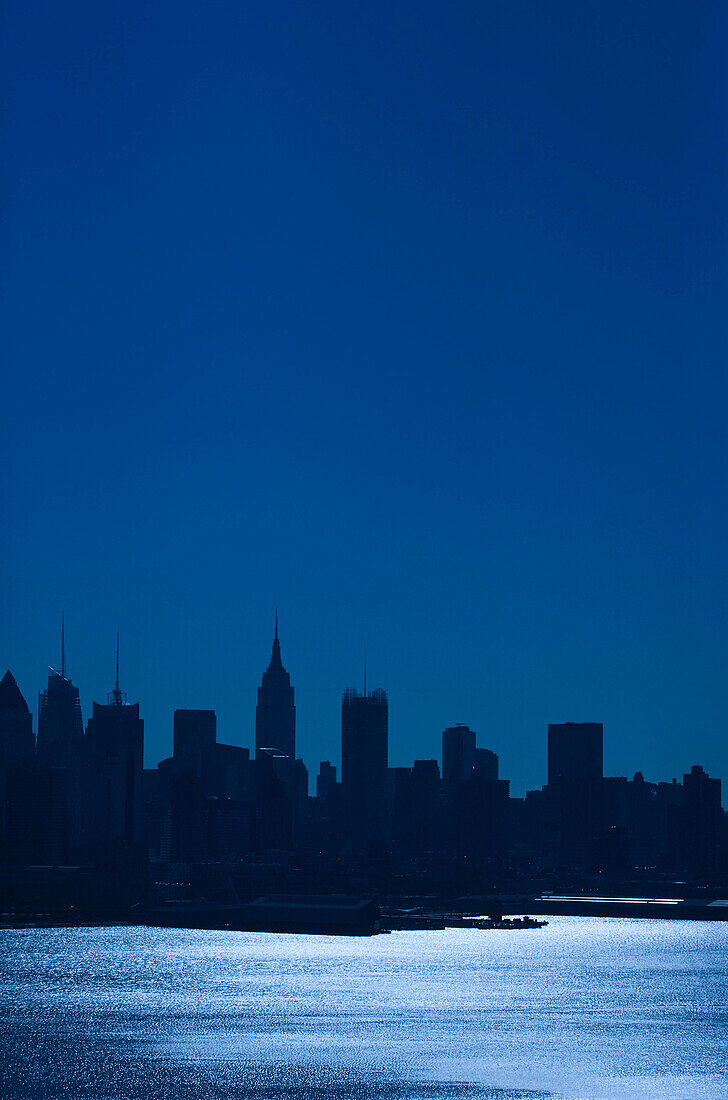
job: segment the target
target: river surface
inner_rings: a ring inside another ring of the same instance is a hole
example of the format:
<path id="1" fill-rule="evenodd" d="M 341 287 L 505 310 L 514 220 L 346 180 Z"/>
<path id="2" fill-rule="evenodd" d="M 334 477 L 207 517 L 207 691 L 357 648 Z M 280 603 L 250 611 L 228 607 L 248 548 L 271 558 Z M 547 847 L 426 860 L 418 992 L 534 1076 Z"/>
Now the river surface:
<path id="1" fill-rule="evenodd" d="M 728 1097 L 728 924 L 556 917 L 544 930 L 401 932 L 369 939 L 135 928 L 0 931 L 0 1094 L 4 1100 L 253 1100 L 468 1098 L 657 1098 L 709 1100 Z"/>

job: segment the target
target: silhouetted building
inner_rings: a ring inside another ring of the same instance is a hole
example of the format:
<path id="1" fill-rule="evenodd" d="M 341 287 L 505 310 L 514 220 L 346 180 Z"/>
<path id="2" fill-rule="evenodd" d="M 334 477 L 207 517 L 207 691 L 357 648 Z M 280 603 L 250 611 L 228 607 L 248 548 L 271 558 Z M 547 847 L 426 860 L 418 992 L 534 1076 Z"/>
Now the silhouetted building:
<path id="1" fill-rule="evenodd" d="M 215 817 L 214 847 L 216 858 L 239 858 L 241 854 L 250 851 L 255 845 L 255 791 L 254 762 L 250 761 L 249 749 L 218 743 L 215 747 L 215 772 L 213 784 L 213 809 Z"/>
<path id="2" fill-rule="evenodd" d="M 338 852 L 342 838 L 339 824 L 341 805 L 341 786 L 337 781 L 337 769 L 329 760 L 320 762 L 316 783 L 316 797 L 311 802 L 311 810 L 312 842 L 317 851 L 331 855 Z"/>
<path id="3" fill-rule="evenodd" d="M 603 834 L 603 727 L 601 723 L 568 723 L 548 725 L 548 784 L 544 794 L 544 826 L 547 832 L 547 839 L 557 865 L 579 868 L 589 868 L 595 866 L 597 847 Z"/>
<path id="4" fill-rule="evenodd" d="M 671 783 L 661 782 L 654 784 L 655 794 L 655 801 L 653 809 L 653 833 L 656 843 L 656 865 L 663 869 L 677 870 L 683 864 L 681 859 L 685 792 L 683 786 L 674 777 Z"/>
<path id="5" fill-rule="evenodd" d="M 292 783 L 293 805 L 293 841 L 296 846 L 307 842 L 308 835 L 308 827 L 310 822 L 309 803 L 309 773 L 303 760 L 299 758 L 294 761 Z"/>
<path id="6" fill-rule="evenodd" d="M 291 759 L 295 760 L 295 717 L 294 690 L 290 682 L 290 677 L 282 663 L 278 631 L 278 618 L 276 613 L 274 638 L 270 663 L 262 678 L 258 693 L 256 712 L 255 741 L 256 759 L 263 748 L 276 749 Z"/>
<path id="7" fill-rule="evenodd" d="M 316 797 L 323 802 L 327 802 L 331 796 L 336 784 L 336 768 L 329 760 L 320 762 L 319 771 L 316 783 Z"/>
<path id="8" fill-rule="evenodd" d="M 482 780 L 488 782 L 496 782 L 499 778 L 499 758 L 497 754 L 491 750 L 483 748 L 476 748 L 474 754 L 473 769 L 473 774 L 478 776 Z"/>
<path id="9" fill-rule="evenodd" d="M 717 778 L 711 778 L 700 765 L 693 765 L 690 772 L 683 775 L 684 803 L 684 812 L 682 820 L 682 847 L 684 866 L 689 873 L 696 877 L 708 879 L 717 872 L 719 865 L 719 843 L 721 819 L 721 781 Z"/>
<path id="10" fill-rule="evenodd" d="M 146 812 L 148 824 L 161 820 L 160 854 L 163 861 L 190 863 L 237 857 L 253 848 L 256 834 L 255 804 L 257 789 L 255 769 L 247 748 L 216 743 L 217 719 L 213 710 L 179 709 L 174 712 L 174 755 L 159 763 L 157 783 L 147 785 L 151 797 Z"/>
<path id="11" fill-rule="evenodd" d="M 198 776 L 205 793 L 211 793 L 214 772 L 217 723 L 215 710 L 178 709 L 174 712 L 173 741 L 173 756 L 176 770 L 190 772 Z"/>
<path id="12" fill-rule="evenodd" d="M 548 724 L 548 785 L 564 781 L 602 780 L 603 775 L 603 723 L 568 723 Z"/>
<path id="13" fill-rule="evenodd" d="M 509 810 L 510 782 L 499 778 L 499 757 L 494 751 L 484 748 L 476 748 L 471 781 L 474 805 L 472 829 L 477 839 L 475 846 L 477 853 L 490 859 L 502 860 L 507 857 L 510 845 L 509 824 L 510 817 Z"/>
<path id="14" fill-rule="evenodd" d="M 442 796 L 440 772 L 438 761 L 434 759 L 414 760 L 411 776 L 411 805 L 413 834 L 417 837 L 417 849 L 426 852 L 437 852 L 442 846 Z"/>
<path id="15" fill-rule="evenodd" d="M 394 842 L 395 848 L 404 853 L 410 853 L 413 847 L 412 826 L 412 801 L 411 780 L 412 768 L 401 766 L 387 769 L 387 814 L 389 834 Z"/>
<path id="16" fill-rule="evenodd" d="M 192 770 L 178 770 L 172 758 L 159 764 L 159 770 L 165 790 L 164 797 L 166 808 L 162 829 L 161 854 L 164 862 L 187 863 L 210 860 L 214 855 L 215 822 L 210 800 L 204 793 L 199 775 Z"/>
<path id="17" fill-rule="evenodd" d="M 143 822 L 144 845 L 153 860 L 159 860 L 161 856 L 162 838 L 167 808 L 167 791 L 163 787 L 162 777 L 159 768 L 144 768 L 142 776 Z"/>
<path id="18" fill-rule="evenodd" d="M 8 800 L 10 796 L 11 776 L 17 776 L 17 768 L 33 761 L 34 741 L 32 726 L 32 717 L 26 702 L 11 672 L 7 670 L 0 682 L 0 858 L 7 857 L 9 850 L 6 843 L 7 816 Z"/>
<path id="19" fill-rule="evenodd" d="M 92 703 L 92 716 L 87 723 L 86 746 L 88 794 L 88 839 L 92 850 L 108 850 L 120 844 L 132 846 L 142 840 L 144 722 L 139 715 L 139 702 L 128 706 L 126 694 L 119 689 L 118 646 L 117 640 L 117 668 L 115 689 L 107 694 L 107 704 Z"/>
<path id="20" fill-rule="evenodd" d="M 13 862 L 45 865 L 67 863 L 69 858 L 69 824 L 67 794 L 67 773 L 65 768 L 54 768 L 34 759 L 13 764 L 8 770 L 6 784 L 5 831 L 3 850 L 3 858 Z"/>
<path id="21" fill-rule="evenodd" d="M 626 777 L 605 777 L 602 782 L 603 804 L 603 830 L 595 849 L 596 855 L 596 868 L 604 873 L 614 875 L 627 875 L 634 865 L 635 845 L 630 784 Z"/>
<path id="22" fill-rule="evenodd" d="M 442 776 L 444 781 L 467 779 L 470 775 L 474 764 L 476 743 L 476 734 L 467 725 L 460 723 L 455 726 L 445 729 L 442 736 Z"/>
<path id="23" fill-rule="evenodd" d="M 387 696 L 382 689 L 360 695 L 356 689 L 349 689 L 344 693 L 342 701 L 342 730 L 341 765 L 342 801 L 346 813 L 349 838 L 356 848 L 366 848 L 373 840 L 384 841 L 387 832 L 388 703 Z"/>
<path id="24" fill-rule="evenodd" d="M 288 849 L 293 846 L 295 811 L 295 789 L 296 777 L 294 771 L 295 761 L 276 748 L 260 747 L 256 757 L 256 802 L 258 847 L 265 849 Z"/>
<path id="25" fill-rule="evenodd" d="M 443 750 L 449 749 L 448 779 L 443 779 L 444 824 L 443 835 L 445 850 L 452 856 L 465 855 L 481 859 L 504 860 L 508 851 L 509 797 L 509 782 L 498 780 L 499 756 L 490 750 L 475 747 L 475 733 L 465 726 L 457 726 L 443 732 Z"/>
<path id="26" fill-rule="evenodd" d="M 83 843 L 85 830 L 84 814 L 85 810 L 84 739 L 79 690 L 66 675 L 65 662 L 65 631 L 62 627 L 61 664 L 60 672 L 50 667 L 46 691 L 39 693 L 38 731 L 36 748 L 39 763 L 54 772 L 53 781 L 58 787 L 54 794 L 54 803 L 64 807 L 68 852 L 72 854 L 78 852 Z"/>
<path id="27" fill-rule="evenodd" d="M 627 834 L 629 845 L 629 865 L 640 873 L 659 869 L 676 871 L 680 868 L 679 841 L 685 790 L 677 782 L 656 784 L 645 780 L 641 772 L 636 772 L 629 783 L 622 777 L 608 777 L 603 780 L 604 800 L 604 825 L 607 830 L 617 826 Z"/>
<path id="28" fill-rule="evenodd" d="M 79 757 L 83 743 L 83 726 L 79 690 L 65 674 L 50 668 L 47 689 L 39 694 L 39 707 L 37 749 L 39 757 L 49 765 L 64 767 Z"/>
<path id="29" fill-rule="evenodd" d="M 282 662 L 278 629 L 278 616 L 276 611 L 273 645 L 269 666 L 263 674 L 257 697 L 255 732 L 256 778 L 256 803 L 259 844 L 264 847 L 291 848 L 301 840 L 304 823 L 308 817 L 308 772 L 302 760 L 295 760 L 295 735 L 296 713 L 293 688 Z"/>
<path id="30" fill-rule="evenodd" d="M 407 856 L 438 852 L 442 846 L 442 797 L 439 767 L 436 760 L 416 760 L 411 768 L 389 768 L 392 838 L 395 851 Z"/>
<path id="31" fill-rule="evenodd" d="M 255 796 L 253 763 L 250 759 L 250 754 L 247 748 L 218 743 L 215 747 L 215 773 L 213 785 L 214 796 L 223 799 L 231 799 L 238 802 L 252 802 Z"/>
<path id="32" fill-rule="evenodd" d="M 214 858 L 216 825 L 214 812 L 210 802 L 213 793 L 216 770 L 216 716 L 213 710 L 189 709 L 175 709 L 173 720 L 173 756 L 159 763 L 159 794 L 165 808 L 160 849 L 164 861 L 191 862 Z"/>
<path id="33" fill-rule="evenodd" d="M 463 723 L 443 730 L 442 828 L 441 833 L 443 850 L 450 856 L 464 855 L 492 859 L 505 857 L 508 844 L 508 783 L 498 781 L 498 756 L 490 750 L 476 747 L 476 733 Z"/>
<path id="34" fill-rule="evenodd" d="M 32 716 L 25 700 L 10 670 L 8 669 L 0 681 L 0 772 L 4 766 L 28 759 L 34 754 L 34 740 L 32 726 Z"/>

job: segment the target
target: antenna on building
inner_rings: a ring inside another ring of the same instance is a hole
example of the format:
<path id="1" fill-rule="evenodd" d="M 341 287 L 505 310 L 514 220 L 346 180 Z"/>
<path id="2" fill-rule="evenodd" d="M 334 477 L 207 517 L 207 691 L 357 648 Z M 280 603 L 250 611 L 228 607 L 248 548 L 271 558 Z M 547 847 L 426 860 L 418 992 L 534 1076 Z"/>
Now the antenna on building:
<path id="1" fill-rule="evenodd" d="M 115 687 L 112 692 L 107 693 L 107 705 L 121 706 L 125 704 L 128 696 L 120 690 L 119 665 L 119 631 L 117 627 L 116 638 L 116 672 Z"/>
<path id="2" fill-rule="evenodd" d="M 367 648 L 365 642 L 364 649 L 364 696 L 367 697 Z"/>
<path id="3" fill-rule="evenodd" d="M 275 629 L 274 638 L 277 639 L 278 637 L 278 605 L 276 605 L 275 612 Z"/>
<path id="4" fill-rule="evenodd" d="M 61 648 L 61 674 L 65 680 L 65 668 L 66 670 L 65 661 L 65 611 L 62 611 L 62 625 Z"/>

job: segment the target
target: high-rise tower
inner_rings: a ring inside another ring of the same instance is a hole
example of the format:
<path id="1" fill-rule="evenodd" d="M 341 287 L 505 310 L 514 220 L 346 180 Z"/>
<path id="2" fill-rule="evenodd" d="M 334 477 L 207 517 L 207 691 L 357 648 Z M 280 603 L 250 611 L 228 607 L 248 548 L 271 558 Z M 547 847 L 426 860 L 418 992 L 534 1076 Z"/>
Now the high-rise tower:
<path id="1" fill-rule="evenodd" d="M 290 682 L 290 677 L 282 663 L 278 631 L 278 617 L 276 612 L 274 637 L 270 662 L 268 668 L 263 674 L 257 697 L 255 739 L 256 758 L 260 757 L 261 749 L 275 749 L 289 757 L 291 761 L 295 760 L 295 715 L 294 690 Z"/>
<path id="2" fill-rule="evenodd" d="M 8 669 L 0 681 L 0 773 L 7 766 L 32 757 L 34 749 L 34 741 L 32 729 L 32 718 L 26 702 L 11 672 Z"/>
<path id="3" fill-rule="evenodd" d="M 466 725 L 461 723 L 455 726 L 444 729 L 442 737 L 442 746 L 443 778 L 445 782 L 461 780 L 470 778 L 475 761 L 476 743 L 476 734 Z"/>
<path id="4" fill-rule="evenodd" d="M 355 689 L 348 689 L 342 697 L 341 780 L 342 784 L 342 798 L 354 845 L 365 846 L 374 839 L 384 840 L 387 833 L 388 701 L 386 693 L 382 690 L 361 694 Z"/>
<path id="5" fill-rule="evenodd" d="M 25 700 L 11 672 L 8 669 L 0 681 L 0 859 L 7 858 L 14 846 L 7 843 L 8 824 L 12 825 L 13 814 L 8 802 L 17 798 L 17 793 L 23 791 L 23 783 L 18 773 L 32 763 L 34 751 L 34 741 L 32 727 L 32 717 Z"/>
<path id="6" fill-rule="evenodd" d="M 63 858 L 71 858 L 83 844 L 85 831 L 85 801 L 84 794 L 85 748 L 79 690 L 66 675 L 65 646 L 65 624 L 63 620 L 61 639 L 61 670 L 49 668 L 48 688 L 39 694 L 37 757 L 39 765 L 46 769 L 61 824 Z"/>
<path id="7" fill-rule="evenodd" d="M 108 845 L 116 842 L 133 843 L 141 838 L 143 753 L 144 721 L 139 715 L 139 703 L 128 705 L 126 694 L 119 689 L 119 653 L 117 636 L 116 682 L 114 690 L 108 693 L 106 705 L 94 702 L 92 716 L 87 723 L 86 752 L 88 763 L 88 790 L 89 816 L 88 827 L 91 843 L 95 845 Z"/>
<path id="8" fill-rule="evenodd" d="M 63 620 L 61 642 L 61 671 L 49 667 L 48 688 L 39 694 L 39 703 L 37 749 L 39 758 L 49 765 L 62 767 L 75 766 L 83 746 L 83 728 L 79 690 L 66 675 L 65 652 L 65 624 Z"/>
<path id="9" fill-rule="evenodd" d="M 593 865 L 603 827 L 603 723 L 568 723 L 548 724 L 548 783 L 547 790 L 549 828 L 553 831 L 550 842 L 562 866 L 588 868 Z"/>

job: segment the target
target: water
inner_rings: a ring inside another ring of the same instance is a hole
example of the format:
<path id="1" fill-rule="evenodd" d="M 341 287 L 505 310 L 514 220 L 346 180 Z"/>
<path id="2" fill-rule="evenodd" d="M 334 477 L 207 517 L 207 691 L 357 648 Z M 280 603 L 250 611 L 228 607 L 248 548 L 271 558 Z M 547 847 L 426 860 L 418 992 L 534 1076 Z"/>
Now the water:
<path id="1" fill-rule="evenodd" d="M 728 925 L 691 922 L 554 918 L 544 930 L 407 932 L 367 939 L 131 928 L 0 931 L 0 1071 L 2 1100 L 257 1100 L 507 1098 L 725 1098 L 728 1094 Z"/>

